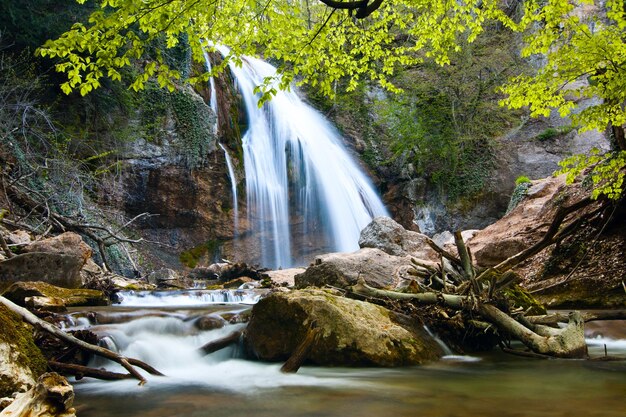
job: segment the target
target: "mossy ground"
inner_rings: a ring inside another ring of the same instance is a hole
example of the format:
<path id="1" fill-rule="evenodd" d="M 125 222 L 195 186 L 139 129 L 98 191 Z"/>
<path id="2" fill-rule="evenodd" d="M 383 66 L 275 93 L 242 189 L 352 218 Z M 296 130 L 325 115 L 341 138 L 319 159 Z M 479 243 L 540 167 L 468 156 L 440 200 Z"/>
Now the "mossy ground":
<path id="1" fill-rule="evenodd" d="M 0 343 L 5 343 L 11 346 L 13 352 L 17 352 L 17 364 L 29 368 L 32 372 L 35 379 L 46 371 L 47 363 L 42 353 L 35 345 L 32 332 L 32 327 L 27 324 L 23 323 L 19 316 L 9 310 L 4 306 L 0 304 Z M 0 397 L 11 395 L 14 387 L 0 377 Z"/>

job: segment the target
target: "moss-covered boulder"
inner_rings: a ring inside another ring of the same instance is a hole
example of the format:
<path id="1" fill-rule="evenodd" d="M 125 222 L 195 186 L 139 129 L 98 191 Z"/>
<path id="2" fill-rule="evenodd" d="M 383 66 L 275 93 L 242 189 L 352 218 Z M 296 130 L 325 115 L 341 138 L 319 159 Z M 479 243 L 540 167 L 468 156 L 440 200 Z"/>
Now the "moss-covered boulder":
<path id="1" fill-rule="evenodd" d="M 60 299 L 66 307 L 81 306 L 99 306 L 108 305 L 109 301 L 102 291 L 87 289 L 70 289 L 54 286 L 44 282 L 39 281 L 35 282 L 18 282 L 13 284 L 5 291 L 3 295 L 18 305 L 25 306 L 28 298 L 35 297 L 45 297 L 55 299 Z"/>
<path id="2" fill-rule="evenodd" d="M 46 361 L 41 352 L 34 344 L 32 327 L 26 324 L 15 314 L 10 311 L 4 306 L 0 304 L 0 398 L 8 396 L 15 392 L 25 391 L 34 386 L 36 378 L 46 370 Z"/>
<path id="3" fill-rule="evenodd" d="M 250 322 L 245 333 L 246 346 L 249 352 L 261 360 L 274 361 L 283 361 L 289 358 L 312 325 L 320 329 L 320 336 L 314 344 L 308 356 L 308 362 L 319 365 L 362 366 L 402 366 L 419 364 L 436 360 L 442 355 L 441 347 L 420 327 L 402 320 L 403 318 L 382 307 L 373 304 L 341 297 L 323 290 L 308 289 L 298 291 L 273 293 L 260 301 L 253 308 Z"/>

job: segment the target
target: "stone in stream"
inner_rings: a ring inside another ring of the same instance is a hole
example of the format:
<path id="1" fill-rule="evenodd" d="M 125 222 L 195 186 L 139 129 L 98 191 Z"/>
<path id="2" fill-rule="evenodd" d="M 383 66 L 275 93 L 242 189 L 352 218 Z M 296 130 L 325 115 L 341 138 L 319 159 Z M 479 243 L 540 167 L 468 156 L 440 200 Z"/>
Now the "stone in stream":
<path id="1" fill-rule="evenodd" d="M 226 319 L 225 319 L 220 316 L 216 314 L 209 314 L 204 316 L 198 317 L 194 322 L 194 326 L 199 330 L 204 331 L 218 329 L 224 327 L 227 323 Z"/>
<path id="2" fill-rule="evenodd" d="M 25 306 L 27 297 L 44 297 L 60 299 L 66 307 L 79 306 L 101 306 L 108 305 L 109 301 L 101 291 L 88 289 L 70 289 L 54 286 L 45 282 L 38 281 L 34 282 L 18 282 L 11 285 L 3 294 L 8 299 L 21 306 Z M 33 304 L 35 300 L 30 300 Z"/>
<path id="3" fill-rule="evenodd" d="M 311 326 L 320 328 L 320 336 L 308 355 L 308 359 L 311 363 L 320 365 L 357 366 L 403 366 L 419 364 L 437 360 L 443 353 L 441 347 L 421 327 L 412 325 L 403 321 L 402 317 L 382 307 L 373 304 L 337 296 L 327 291 L 315 289 L 306 289 L 297 291 L 273 293 L 260 301 L 253 307 L 250 322 L 245 332 L 246 346 L 251 355 L 259 359 L 269 361 L 286 361 L 300 343 Z"/>

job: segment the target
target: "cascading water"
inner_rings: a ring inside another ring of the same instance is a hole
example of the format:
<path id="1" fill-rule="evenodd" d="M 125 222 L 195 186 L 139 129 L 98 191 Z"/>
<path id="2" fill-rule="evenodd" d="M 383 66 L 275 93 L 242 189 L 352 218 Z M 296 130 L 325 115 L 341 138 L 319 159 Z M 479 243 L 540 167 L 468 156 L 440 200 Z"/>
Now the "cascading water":
<path id="1" fill-rule="evenodd" d="M 219 119 L 218 121 L 218 106 L 216 90 L 215 85 L 215 81 L 213 77 L 209 77 L 209 82 L 210 94 L 209 105 L 211 109 L 214 113 L 216 117 L 215 126 L 215 132 L 217 133 Z M 212 65 L 208 53 L 205 51 L 203 51 L 205 61 L 208 73 L 212 70 Z"/>
<path id="2" fill-rule="evenodd" d="M 262 83 L 265 77 L 276 75 L 276 68 L 261 60 L 249 57 L 241 57 L 241 67 L 233 63 L 229 65 L 244 101 L 248 119 L 248 128 L 242 139 L 246 181 L 248 222 L 252 231 L 258 234 L 259 260 L 265 267 L 286 267 L 306 261 L 309 255 L 326 251 L 348 252 L 358 249 L 358 238 L 361 230 L 376 216 L 389 215 L 370 182 L 341 144 L 340 135 L 327 119 L 306 103 L 293 91 L 280 91 L 260 109 L 257 104 L 259 97 L 254 92 L 254 88 Z M 218 47 L 223 56 L 230 54 L 227 47 Z"/>
<path id="3" fill-rule="evenodd" d="M 219 146 L 224 151 L 229 177 L 231 184 L 231 189 L 233 204 L 233 218 L 234 224 L 235 238 L 237 237 L 238 225 L 239 221 L 238 212 L 238 204 L 237 187 L 237 183 L 233 165 L 232 160 L 226 148 L 220 143 Z"/>

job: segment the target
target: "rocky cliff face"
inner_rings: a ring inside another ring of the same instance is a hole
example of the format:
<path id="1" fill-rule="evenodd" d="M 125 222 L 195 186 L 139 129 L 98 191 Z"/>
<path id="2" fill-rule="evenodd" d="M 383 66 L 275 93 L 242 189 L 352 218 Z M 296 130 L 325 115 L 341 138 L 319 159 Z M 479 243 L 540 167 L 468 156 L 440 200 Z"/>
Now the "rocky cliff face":
<path id="1" fill-rule="evenodd" d="M 143 257 L 151 266 L 180 266 L 179 257 L 183 252 L 195 249 L 194 261 L 201 256 L 212 258 L 218 251 L 223 242 L 233 237 L 232 196 L 224 152 L 218 145 L 218 137 L 215 128 L 215 115 L 199 93 L 189 88 L 178 92 L 180 101 L 187 104 L 177 111 L 175 102 L 172 110 L 166 108 L 159 118 L 153 136 L 139 138 L 128 145 L 118 172 L 113 176 L 109 176 L 100 191 L 100 201 L 128 219 L 148 212 L 131 226 L 144 240 L 155 243 L 146 245 Z M 227 134 L 233 137 L 232 130 L 227 130 Z M 229 149 L 236 161 L 236 153 Z M 221 108 L 229 105 L 228 100 Z"/>

